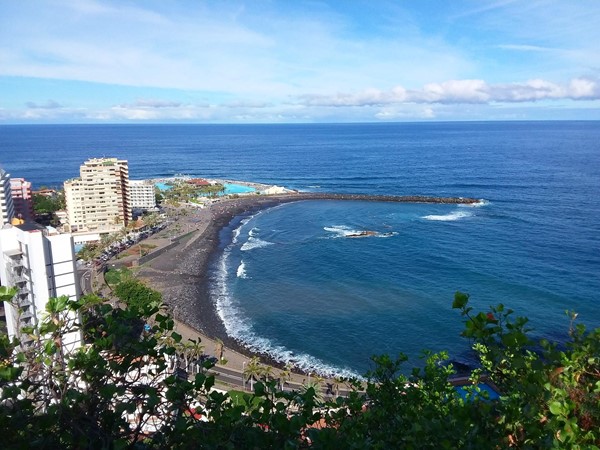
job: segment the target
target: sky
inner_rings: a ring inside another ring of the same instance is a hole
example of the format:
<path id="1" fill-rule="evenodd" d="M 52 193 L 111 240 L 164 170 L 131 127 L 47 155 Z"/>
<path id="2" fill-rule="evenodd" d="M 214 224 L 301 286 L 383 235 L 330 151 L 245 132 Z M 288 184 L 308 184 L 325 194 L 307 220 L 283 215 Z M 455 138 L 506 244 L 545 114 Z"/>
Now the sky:
<path id="1" fill-rule="evenodd" d="M 514 120 L 600 120 L 600 1 L 594 0 L 455 0 L 246 0 L 113 0 L 0 0 L 0 124 L 104 123 L 297 123 Z"/>

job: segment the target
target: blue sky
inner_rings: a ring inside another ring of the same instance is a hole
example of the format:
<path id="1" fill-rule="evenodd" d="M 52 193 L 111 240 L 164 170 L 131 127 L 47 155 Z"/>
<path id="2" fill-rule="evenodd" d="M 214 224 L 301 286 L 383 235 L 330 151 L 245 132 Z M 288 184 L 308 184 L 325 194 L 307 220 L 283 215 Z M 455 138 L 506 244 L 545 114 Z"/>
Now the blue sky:
<path id="1" fill-rule="evenodd" d="M 404 1 L 368 0 L 293 1 L 279 0 L 220 1 L 182 0 L 111 1 L 81 0 L 20 0 L 0 2 L 0 124 L 25 123 L 230 123 L 363 122 L 380 121 L 600 119 L 600 2 L 596 0 L 560 1 L 547 0 L 461 1 L 427 0 Z"/>

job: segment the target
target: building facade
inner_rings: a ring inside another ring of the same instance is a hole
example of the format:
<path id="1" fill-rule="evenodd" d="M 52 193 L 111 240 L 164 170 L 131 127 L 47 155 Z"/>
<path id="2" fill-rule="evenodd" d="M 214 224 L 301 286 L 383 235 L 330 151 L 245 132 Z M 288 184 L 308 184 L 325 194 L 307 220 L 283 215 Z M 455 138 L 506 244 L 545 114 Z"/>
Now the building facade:
<path id="1" fill-rule="evenodd" d="M 12 199 L 10 176 L 7 172 L 0 168 L 0 228 L 5 224 L 10 223 L 14 216 L 14 207 Z"/>
<path id="2" fill-rule="evenodd" d="M 34 219 L 33 201 L 31 183 L 22 178 L 11 178 L 10 181 L 11 189 L 11 193 L 14 209 L 14 216 L 27 222 L 33 221 Z"/>
<path id="3" fill-rule="evenodd" d="M 141 209 L 146 210 L 156 208 L 156 203 L 155 188 L 153 184 L 143 180 L 129 180 L 131 204 L 133 209 Z"/>
<path id="4" fill-rule="evenodd" d="M 116 231 L 125 226 L 132 220 L 132 210 L 130 198 L 128 164 L 126 160 L 119 160 L 115 158 L 102 158 L 87 160 L 80 168 L 80 177 L 65 182 L 64 186 L 69 232 L 111 232 Z"/>
<path id="5" fill-rule="evenodd" d="M 18 288 L 17 294 L 11 303 L 4 303 L 6 326 L 9 336 L 19 336 L 21 329 L 25 326 L 36 326 L 45 310 L 49 298 L 65 295 L 74 300 L 79 299 L 80 291 L 76 270 L 73 240 L 71 234 L 62 234 L 50 235 L 44 230 L 6 225 L 0 231 L 0 283 L 5 286 Z M 67 334 L 63 343 L 70 346 L 78 345 L 81 340 L 80 332 Z M 27 343 L 29 337 L 20 335 L 21 343 Z M 75 320 L 73 313 L 71 317 Z"/>

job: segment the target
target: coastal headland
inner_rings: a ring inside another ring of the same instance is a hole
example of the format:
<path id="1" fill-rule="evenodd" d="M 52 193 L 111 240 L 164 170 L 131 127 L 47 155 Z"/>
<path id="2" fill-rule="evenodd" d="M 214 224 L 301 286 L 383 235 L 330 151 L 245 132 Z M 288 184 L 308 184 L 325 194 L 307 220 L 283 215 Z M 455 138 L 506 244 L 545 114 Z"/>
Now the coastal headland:
<path id="1" fill-rule="evenodd" d="M 382 202 L 458 204 L 475 204 L 481 201 L 473 198 L 449 197 L 375 195 L 325 193 L 302 193 L 294 192 L 280 195 L 250 195 L 237 198 L 224 198 L 204 208 L 198 208 L 193 206 L 180 208 L 173 212 L 174 218 L 171 229 L 175 224 L 180 235 L 175 241 L 171 238 L 155 251 L 156 255 L 140 266 L 138 276 L 151 286 L 162 293 L 164 301 L 176 320 L 178 331 L 186 338 L 201 338 L 208 353 L 212 353 L 216 338 L 225 344 L 225 356 L 231 369 L 241 370 L 248 357 L 255 356 L 240 343 L 228 336 L 214 305 L 210 290 L 210 266 L 223 249 L 219 234 L 236 216 L 253 214 L 259 210 L 290 202 L 317 200 L 371 201 Z M 266 363 L 280 368 L 282 364 L 272 360 L 268 355 L 258 355 Z"/>

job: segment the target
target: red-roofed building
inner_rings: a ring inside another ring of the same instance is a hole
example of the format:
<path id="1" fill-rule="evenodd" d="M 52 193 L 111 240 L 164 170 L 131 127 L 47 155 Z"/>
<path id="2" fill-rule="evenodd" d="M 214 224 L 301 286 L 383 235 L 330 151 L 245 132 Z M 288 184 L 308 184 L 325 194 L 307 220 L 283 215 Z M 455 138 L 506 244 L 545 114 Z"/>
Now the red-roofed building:
<path id="1" fill-rule="evenodd" d="M 187 183 L 193 185 L 197 187 L 208 186 L 212 185 L 211 184 L 211 183 L 204 179 L 199 178 L 195 178 L 187 181 Z"/>

